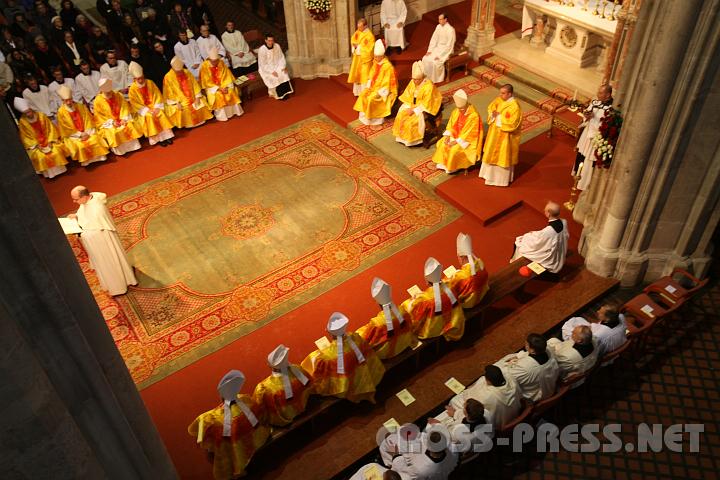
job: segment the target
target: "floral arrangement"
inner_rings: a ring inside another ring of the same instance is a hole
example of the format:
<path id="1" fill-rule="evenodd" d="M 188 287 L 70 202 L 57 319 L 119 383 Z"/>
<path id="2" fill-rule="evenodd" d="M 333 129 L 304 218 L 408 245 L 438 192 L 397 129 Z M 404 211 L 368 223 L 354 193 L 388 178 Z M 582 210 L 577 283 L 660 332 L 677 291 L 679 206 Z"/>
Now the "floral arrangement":
<path id="1" fill-rule="evenodd" d="M 609 168 L 612 162 L 615 149 L 622 125 L 623 119 L 620 111 L 611 107 L 607 110 L 600 123 L 599 131 L 593 139 L 593 145 L 596 159 L 593 165 L 598 168 Z"/>
<path id="2" fill-rule="evenodd" d="M 319 21 L 324 21 L 329 18 L 330 12 L 332 5 L 331 0 L 304 0 L 305 6 L 308 11 L 313 19 Z"/>

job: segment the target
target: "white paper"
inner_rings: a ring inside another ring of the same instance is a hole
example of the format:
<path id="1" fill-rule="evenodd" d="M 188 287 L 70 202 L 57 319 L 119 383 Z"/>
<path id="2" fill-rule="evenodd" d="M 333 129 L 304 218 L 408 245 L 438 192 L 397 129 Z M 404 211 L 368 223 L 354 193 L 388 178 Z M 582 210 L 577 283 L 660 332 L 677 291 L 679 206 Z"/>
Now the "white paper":
<path id="1" fill-rule="evenodd" d="M 668 293 L 673 294 L 677 291 L 677 289 L 671 285 L 667 285 L 665 288 L 665 289 Z"/>
<path id="2" fill-rule="evenodd" d="M 651 317 L 654 317 L 653 311 L 654 311 L 653 307 L 652 307 L 649 305 L 644 305 L 641 309 L 641 311 Z"/>
<path id="3" fill-rule="evenodd" d="M 82 229 L 79 225 L 76 219 L 73 219 L 65 217 L 59 217 L 58 219 L 60 224 L 63 231 L 66 235 L 77 234 L 82 233 Z"/>

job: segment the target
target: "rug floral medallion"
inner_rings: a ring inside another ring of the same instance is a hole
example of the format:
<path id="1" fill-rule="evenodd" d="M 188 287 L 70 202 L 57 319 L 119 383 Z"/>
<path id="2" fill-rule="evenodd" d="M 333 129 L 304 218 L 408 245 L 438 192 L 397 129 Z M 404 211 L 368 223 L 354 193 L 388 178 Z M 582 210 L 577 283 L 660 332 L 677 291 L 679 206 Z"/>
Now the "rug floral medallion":
<path id="1" fill-rule="evenodd" d="M 123 296 L 111 298 L 102 291 L 80 244 L 71 238 L 71 243 L 114 338 L 139 388 L 149 385 L 305 303 L 458 218 L 460 214 L 409 173 L 406 167 L 388 158 L 366 142 L 320 115 L 111 198 L 109 206 L 140 283 Z"/>

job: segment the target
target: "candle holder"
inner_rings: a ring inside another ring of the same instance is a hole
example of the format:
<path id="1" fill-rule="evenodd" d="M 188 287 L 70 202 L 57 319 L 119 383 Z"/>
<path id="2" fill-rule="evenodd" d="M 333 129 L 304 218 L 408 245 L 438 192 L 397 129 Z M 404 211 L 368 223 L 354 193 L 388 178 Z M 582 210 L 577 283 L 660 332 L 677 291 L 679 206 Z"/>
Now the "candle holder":
<path id="1" fill-rule="evenodd" d="M 605 1 L 604 0 L 603 5 L 602 12 L 600 16 L 600 17 L 604 19 L 606 18 L 605 15 L 606 8 L 608 3 Z"/>
<path id="2" fill-rule="evenodd" d="M 584 11 L 588 11 L 588 9 L 587 7 L 590 0 L 580 0 L 582 1 L 582 5 L 581 10 Z"/>
<path id="3" fill-rule="evenodd" d="M 580 178 L 580 173 L 582 169 L 582 165 L 575 174 L 573 187 L 571 187 L 570 196 L 569 200 L 562 205 L 567 209 L 572 212 L 576 206 L 576 202 L 579 190 L 578 190 L 577 186 L 579 182 Z"/>
<path id="4" fill-rule="evenodd" d="M 591 15 L 598 16 L 600 12 L 599 12 L 598 8 L 600 1 L 601 0 L 596 0 L 595 5 L 595 7 Z"/>
<path id="5" fill-rule="evenodd" d="M 607 18 L 612 21 L 616 20 L 616 18 L 614 14 L 616 7 L 617 6 L 615 0 L 611 0 L 612 5 L 609 17 Z"/>

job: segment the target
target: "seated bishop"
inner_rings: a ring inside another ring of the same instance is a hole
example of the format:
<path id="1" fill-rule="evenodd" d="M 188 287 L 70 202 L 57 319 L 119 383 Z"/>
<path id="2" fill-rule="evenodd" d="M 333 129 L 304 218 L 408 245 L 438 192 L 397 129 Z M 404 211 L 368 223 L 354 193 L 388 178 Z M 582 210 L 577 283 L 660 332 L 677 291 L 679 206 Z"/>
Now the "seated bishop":
<path id="1" fill-rule="evenodd" d="M 466 169 L 476 164 L 481 149 L 483 133 L 480 117 L 473 105 L 468 102 L 466 91 L 460 89 L 453 96 L 456 108 L 452 113 L 442 137 L 436 144 L 436 150 L 432 158 L 438 168 L 448 173 L 453 173 L 459 170 Z"/>
<path id="2" fill-rule="evenodd" d="M 394 357 L 409 347 L 414 347 L 417 343 L 417 339 L 414 333 L 410 316 L 406 311 L 400 309 L 392 300 L 392 291 L 390 285 L 378 278 L 374 278 L 371 287 L 371 295 L 381 307 L 381 311 L 365 325 L 356 331 L 376 352 L 380 360 Z"/>
<path id="3" fill-rule="evenodd" d="M 304 359 L 301 365 L 310 375 L 314 384 L 314 392 L 320 395 L 344 398 L 356 403 L 366 399 L 374 403 L 375 388 L 384 375 L 385 369 L 381 361 L 373 349 L 356 332 L 345 334 L 349 320 L 343 313 L 335 312 L 331 316 L 327 325 L 327 331 L 334 338 L 327 347 L 312 352 Z"/>
<path id="4" fill-rule="evenodd" d="M 482 260 L 474 255 L 472 249 L 472 240 L 470 235 L 460 232 L 457 237 L 456 242 L 458 260 L 462 266 L 449 280 L 450 288 L 456 296 L 464 309 L 470 309 L 476 306 L 480 302 L 487 292 L 489 288 L 489 277 Z"/>
<path id="5" fill-rule="evenodd" d="M 213 477 L 217 480 L 227 480 L 245 475 L 245 469 L 256 450 L 266 442 L 270 434 L 270 428 L 265 422 L 265 414 L 261 405 L 254 403 L 249 395 L 239 393 L 245 381 L 244 375 L 239 370 L 231 370 L 221 379 L 217 389 L 223 401 L 221 405 L 198 416 L 188 428 L 188 433 L 196 439 L 198 445 L 213 456 Z"/>
<path id="6" fill-rule="evenodd" d="M 397 96 L 398 85 L 394 67 L 385 56 L 385 47 L 382 40 L 376 40 L 374 47 L 374 61 L 369 75 L 368 86 L 359 96 L 354 105 L 354 110 L 359 111 L 359 120 L 365 125 L 381 125 L 386 117 L 390 116 L 392 108 Z"/>
<path id="7" fill-rule="evenodd" d="M 412 67 L 412 79 L 399 99 L 402 103 L 393 125 L 393 131 L 396 141 L 409 147 L 423 143 L 426 127 L 426 121 L 435 121 L 442 105 L 442 95 L 432 82 L 424 76 L 422 62 L 415 62 Z"/>
<path id="8" fill-rule="evenodd" d="M 165 75 L 163 83 L 163 92 L 166 102 L 166 114 L 176 128 L 192 128 L 203 124 L 213 116 L 208 107 L 207 102 L 199 84 L 195 78 L 185 66 L 181 58 L 176 56 L 171 59 L 171 70 Z"/>
<path id="9" fill-rule="evenodd" d="M 96 132 L 93 116 L 85 105 L 81 102 L 76 102 L 73 98 L 73 93 L 69 87 L 62 85 L 56 91 L 62 102 L 57 112 L 57 121 L 59 133 L 63 138 L 70 156 L 74 160 L 79 162 L 83 167 L 92 163 L 106 160 L 109 151 Z"/>
<path id="10" fill-rule="evenodd" d="M 304 411 L 309 397 L 312 392 L 312 388 L 307 376 L 298 365 L 289 364 L 288 356 L 289 348 L 281 344 L 268 355 L 268 364 L 272 370 L 272 374 L 264 380 L 257 384 L 252 397 L 256 403 L 262 406 L 267 415 L 269 423 L 274 426 L 284 426 L 289 424 L 296 416 Z"/>
<path id="11" fill-rule="evenodd" d="M 162 146 L 172 145 L 174 134 L 172 130 L 173 125 L 165 113 L 165 100 L 156 84 L 151 80 L 145 78 L 143 68 L 134 61 L 129 64 L 129 70 L 134 80 L 129 88 L 128 95 L 130 104 L 137 113 L 137 124 L 148 139 L 151 146 L 158 143 Z"/>
<path id="12" fill-rule="evenodd" d="M 416 335 L 421 339 L 431 338 L 443 335 L 447 341 L 458 341 L 464 335 L 465 316 L 461 305 L 447 283 L 442 280 L 442 265 L 435 259 L 431 257 L 426 260 L 424 271 L 425 277 L 430 287 L 423 292 L 403 302 L 400 306 L 410 313 Z"/>
<path id="13" fill-rule="evenodd" d="M 201 87 L 205 90 L 210 108 L 213 112 L 216 119 L 220 121 L 226 121 L 230 118 L 236 115 L 241 116 L 244 112 L 240 105 L 241 101 L 235 85 L 235 78 L 227 66 L 222 60 L 216 48 L 211 48 L 208 54 L 208 58 L 202 62 L 200 69 L 199 78 Z"/>
<path id="14" fill-rule="evenodd" d="M 52 178 L 66 171 L 66 161 L 67 151 L 65 145 L 57 129 L 47 116 L 41 112 L 33 110 L 28 101 L 20 97 L 15 97 L 14 102 L 15 109 L 22 114 L 18 124 L 20 139 L 33 165 L 34 170 L 47 178 Z"/>
<path id="15" fill-rule="evenodd" d="M 99 93 L 93 102 L 93 108 L 95 124 L 99 134 L 115 155 L 122 155 L 142 148 L 138 140 L 142 136 L 142 132 L 136 125 L 132 109 L 121 93 L 113 90 L 113 81 L 107 78 L 101 78 L 99 84 Z"/>

